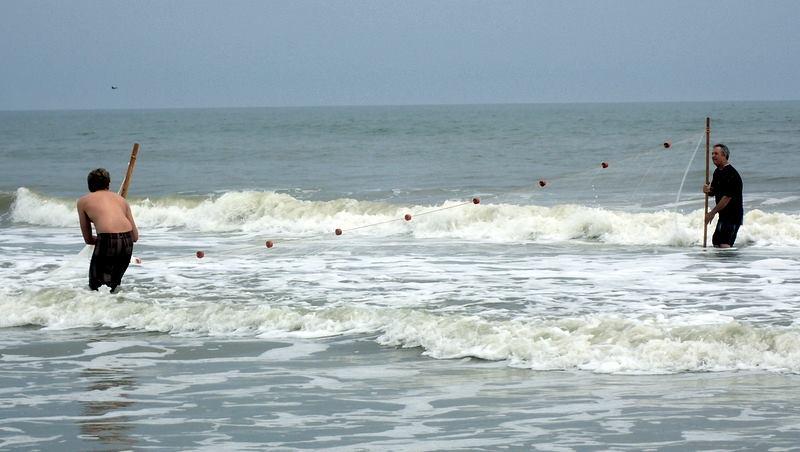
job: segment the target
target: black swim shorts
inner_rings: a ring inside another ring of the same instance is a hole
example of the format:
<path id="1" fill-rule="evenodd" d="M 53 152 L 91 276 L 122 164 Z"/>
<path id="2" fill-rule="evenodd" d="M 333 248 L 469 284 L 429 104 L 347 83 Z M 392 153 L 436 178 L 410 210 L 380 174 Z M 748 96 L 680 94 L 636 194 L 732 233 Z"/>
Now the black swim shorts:
<path id="1" fill-rule="evenodd" d="M 120 285 L 123 276 L 129 265 L 133 249 L 133 240 L 131 232 L 122 233 L 102 233 L 98 234 L 89 269 L 89 285 L 92 290 L 96 290 L 102 285 L 107 285 L 113 290 Z"/>
<path id="2" fill-rule="evenodd" d="M 737 233 L 740 225 L 731 223 L 727 223 L 719 220 L 712 238 L 712 243 L 716 248 L 722 244 L 726 244 L 732 247 L 736 239 Z"/>

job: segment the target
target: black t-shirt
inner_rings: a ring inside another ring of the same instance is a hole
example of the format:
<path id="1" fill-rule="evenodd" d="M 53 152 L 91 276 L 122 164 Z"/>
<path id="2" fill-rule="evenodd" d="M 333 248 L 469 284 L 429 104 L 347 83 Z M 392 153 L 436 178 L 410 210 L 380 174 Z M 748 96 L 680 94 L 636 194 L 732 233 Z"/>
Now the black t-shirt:
<path id="1" fill-rule="evenodd" d="M 720 169 L 718 167 L 714 172 L 711 184 L 712 190 L 716 203 L 719 203 L 723 196 L 728 196 L 732 199 L 725 208 L 718 212 L 720 221 L 731 224 L 741 225 L 743 222 L 743 206 L 742 195 L 743 183 L 738 171 L 730 164 Z"/>

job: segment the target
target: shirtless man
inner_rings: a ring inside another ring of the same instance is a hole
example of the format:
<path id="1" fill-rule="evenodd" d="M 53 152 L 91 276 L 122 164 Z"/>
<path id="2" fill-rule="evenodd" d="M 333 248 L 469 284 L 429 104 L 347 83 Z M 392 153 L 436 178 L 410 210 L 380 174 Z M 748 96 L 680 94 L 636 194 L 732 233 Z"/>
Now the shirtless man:
<path id="1" fill-rule="evenodd" d="M 107 285 L 115 292 L 130 262 L 134 242 L 138 241 L 139 235 L 129 204 L 123 197 L 109 190 L 110 178 L 108 171 L 101 167 L 90 172 L 87 178 L 89 193 L 81 197 L 77 203 L 81 231 L 86 244 L 95 246 L 89 270 L 89 285 L 91 290 L 96 290 L 102 285 Z M 97 236 L 92 236 L 92 222 L 97 232 Z"/>

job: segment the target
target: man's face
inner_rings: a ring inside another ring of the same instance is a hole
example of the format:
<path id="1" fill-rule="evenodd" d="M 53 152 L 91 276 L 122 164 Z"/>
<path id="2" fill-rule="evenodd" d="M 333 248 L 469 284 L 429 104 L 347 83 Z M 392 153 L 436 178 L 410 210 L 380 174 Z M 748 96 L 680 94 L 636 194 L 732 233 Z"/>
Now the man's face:
<path id="1" fill-rule="evenodd" d="M 711 157 L 713 162 L 715 166 L 720 167 L 724 166 L 728 162 L 724 155 L 721 148 L 715 146 L 712 151 Z"/>

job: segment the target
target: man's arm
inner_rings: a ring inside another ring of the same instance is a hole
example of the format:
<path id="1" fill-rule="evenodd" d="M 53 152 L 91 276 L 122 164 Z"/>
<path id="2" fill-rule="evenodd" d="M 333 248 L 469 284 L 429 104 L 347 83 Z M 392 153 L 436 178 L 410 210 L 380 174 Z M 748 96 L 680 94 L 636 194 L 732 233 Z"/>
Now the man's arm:
<path id="1" fill-rule="evenodd" d="M 138 229 L 134 220 L 130 206 L 126 200 L 126 213 L 125 213 L 127 218 L 130 222 L 132 226 L 132 238 L 134 242 L 137 242 L 139 238 L 139 234 Z"/>
<path id="2" fill-rule="evenodd" d="M 92 235 L 92 230 L 91 221 L 86 213 L 82 202 L 79 200 L 77 204 L 78 216 L 79 214 L 80 227 L 85 243 L 89 245 L 94 245 L 96 242 L 96 237 Z"/>
<path id="3" fill-rule="evenodd" d="M 706 214 L 706 224 L 710 223 L 718 212 L 724 209 L 732 199 L 730 196 L 723 196 L 713 209 Z"/>

